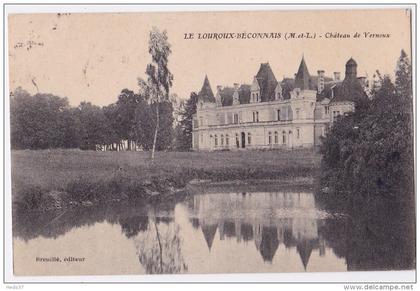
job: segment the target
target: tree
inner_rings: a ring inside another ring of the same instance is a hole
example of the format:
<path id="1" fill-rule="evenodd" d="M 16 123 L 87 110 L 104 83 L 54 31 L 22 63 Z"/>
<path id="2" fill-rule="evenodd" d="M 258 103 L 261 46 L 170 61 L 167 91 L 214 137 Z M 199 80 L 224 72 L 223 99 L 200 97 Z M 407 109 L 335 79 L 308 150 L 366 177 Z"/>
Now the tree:
<path id="1" fill-rule="evenodd" d="M 124 139 L 128 141 L 128 150 L 131 150 L 131 142 L 134 138 L 134 127 L 135 113 L 137 105 L 141 100 L 141 96 L 128 89 L 123 89 L 118 97 L 118 100 L 117 100 L 114 114 L 116 129 L 120 139 Z"/>
<path id="2" fill-rule="evenodd" d="M 169 44 L 166 30 L 161 32 L 154 26 L 150 33 L 149 44 L 149 52 L 152 57 L 152 63 L 148 64 L 146 69 L 147 81 L 139 79 L 139 83 L 141 95 L 149 98 L 150 103 L 159 103 L 168 100 L 170 87 L 172 86 L 173 75 L 168 68 L 168 58 L 171 53 L 171 45 Z M 155 126 L 153 141 L 151 159 L 154 160 L 156 145 L 160 123 L 159 112 L 160 106 L 155 106 L 156 113 L 155 120 L 156 121 Z"/>
<path id="3" fill-rule="evenodd" d="M 95 150 L 97 145 L 102 145 L 106 143 L 106 118 L 104 113 L 100 107 L 93 105 L 89 102 L 81 102 L 78 108 L 78 113 L 81 126 L 80 136 L 81 140 L 80 148 L 86 150 Z"/>
<path id="4" fill-rule="evenodd" d="M 193 115 L 196 114 L 197 109 L 196 105 L 197 103 L 198 95 L 194 92 L 192 92 L 189 99 L 185 103 L 183 109 L 180 113 L 181 118 L 180 123 L 181 134 L 178 138 L 177 142 L 179 149 L 184 150 L 188 150 L 192 148 L 192 142 L 193 120 Z"/>
<path id="5" fill-rule="evenodd" d="M 411 73 L 412 69 L 411 63 L 407 55 L 404 50 L 401 50 L 401 54 L 399 58 L 397 63 L 396 78 L 395 84 L 397 92 L 402 98 L 410 100 L 410 104 L 411 103 L 412 93 L 412 77 Z"/>
<path id="6" fill-rule="evenodd" d="M 70 115 L 70 107 L 67 98 L 58 97 L 51 94 L 37 94 L 33 96 L 19 88 L 15 92 L 11 94 L 10 106 L 11 120 L 11 144 L 13 149 L 41 149 L 63 147 L 70 147 L 65 140 L 68 139 L 69 130 L 72 126 Z"/>
<path id="7" fill-rule="evenodd" d="M 346 197 L 352 201 L 357 198 L 364 202 L 374 199 L 388 199 L 400 201 L 405 201 L 413 198 L 413 148 L 411 106 L 411 90 L 410 86 L 411 78 L 411 71 L 409 62 L 404 53 L 402 53 L 396 73 L 395 85 L 388 76 L 379 75 L 377 87 L 372 93 L 372 99 L 362 108 L 357 108 L 354 113 L 342 118 L 335 122 L 323 142 L 321 151 L 323 155 L 323 164 L 325 168 L 325 181 L 337 189 L 340 195 L 348 195 L 345 193 L 352 193 L 354 197 Z"/>

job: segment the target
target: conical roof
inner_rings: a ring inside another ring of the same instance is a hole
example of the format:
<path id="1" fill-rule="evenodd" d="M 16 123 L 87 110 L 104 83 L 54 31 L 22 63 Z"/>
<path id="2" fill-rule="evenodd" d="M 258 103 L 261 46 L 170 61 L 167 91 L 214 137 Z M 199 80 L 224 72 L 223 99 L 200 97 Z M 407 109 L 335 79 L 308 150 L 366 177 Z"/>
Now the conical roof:
<path id="1" fill-rule="evenodd" d="M 260 87 L 260 93 L 261 99 L 260 97 L 261 102 L 272 101 L 275 99 L 275 89 L 278 83 L 276 78 L 269 64 L 270 63 L 262 63 L 258 72 L 256 76 L 256 78 Z"/>
<path id="2" fill-rule="evenodd" d="M 305 270 L 306 271 L 310 256 L 311 256 L 312 251 L 314 248 L 316 244 L 316 241 L 312 240 L 303 240 L 297 244 L 297 250 L 301 259 L 303 265 Z"/>
<path id="3" fill-rule="evenodd" d="M 311 77 L 308 70 L 304 57 L 303 56 L 297 73 L 295 79 L 295 86 L 296 88 L 300 88 L 302 90 L 306 90 L 311 89 Z"/>
<path id="4" fill-rule="evenodd" d="M 218 226 L 217 224 L 214 224 L 210 225 L 203 225 L 201 226 L 204 237 L 208 247 L 210 251 L 214 240 L 215 234 Z"/>
<path id="5" fill-rule="evenodd" d="M 261 243 L 259 247 L 259 250 L 262 257 L 265 262 L 272 262 L 274 256 L 278 248 L 279 244 L 279 242 L 277 232 L 277 228 L 275 227 L 263 227 L 261 235 L 262 235 Z"/>
<path id="6" fill-rule="evenodd" d="M 203 84 L 203 85 L 198 95 L 198 99 L 200 99 L 205 102 L 211 102 L 215 103 L 216 101 L 207 76 L 206 74 Z"/>

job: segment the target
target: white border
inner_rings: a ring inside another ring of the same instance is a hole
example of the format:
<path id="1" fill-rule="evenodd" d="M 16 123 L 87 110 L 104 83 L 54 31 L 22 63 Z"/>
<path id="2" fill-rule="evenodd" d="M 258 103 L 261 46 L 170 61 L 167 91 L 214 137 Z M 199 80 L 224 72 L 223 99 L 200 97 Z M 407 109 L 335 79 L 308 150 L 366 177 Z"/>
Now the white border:
<path id="1" fill-rule="evenodd" d="M 8 93 L 5 97 L 5 133 L 6 139 L 3 145 L 6 151 L 5 162 L 6 169 L 5 178 L 6 194 L 5 192 L 6 212 L 5 230 L 6 250 L 5 256 L 6 268 L 5 282 L 23 283 L 28 282 L 129 282 L 341 282 L 382 282 L 415 282 L 415 271 L 369 272 L 305 273 L 246 274 L 223 274 L 187 275 L 144 275 L 122 276 L 66 276 L 44 277 L 18 277 L 13 275 L 12 270 L 13 265 L 11 219 L 11 183 L 10 170 L 10 151 L 9 106 Z M 314 5 L 260 5 L 170 5 L 81 5 L 44 5 L 40 6 L 32 5 L 25 6 L 6 6 L 5 12 L 6 20 L 6 30 L 4 47 L 6 48 L 5 60 L 6 72 L 5 81 L 6 87 L 4 92 L 9 92 L 8 84 L 7 19 L 8 14 L 21 13 L 94 12 L 156 12 L 195 11 L 211 11 L 278 10 L 323 10 L 384 8 L 377 5 L 330 5 L 326 6 Z M 415 32 L 416 14 L 415 7 L 404 5 L 393 5 L 386 8 L 412 8 L 412 28 Z M 413 64 L 416 64 L 415 54 L 416 37 L 413 33 L 412 38 L 413 47 L 412 48 Z"/>

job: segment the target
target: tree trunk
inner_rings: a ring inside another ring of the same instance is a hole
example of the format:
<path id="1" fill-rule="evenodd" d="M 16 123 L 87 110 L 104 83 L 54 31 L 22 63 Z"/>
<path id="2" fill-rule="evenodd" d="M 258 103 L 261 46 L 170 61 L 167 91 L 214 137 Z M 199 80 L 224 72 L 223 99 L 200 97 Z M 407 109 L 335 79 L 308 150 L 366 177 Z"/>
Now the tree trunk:
<path id="1" fill-rule="evenodd" d="M 157 101 L 156 106 L 156 126 L 154 135 L 152 151 L 151 158 L 152 161 L 154 161 L 155 155 L 156 146 L 157 136 L 159 128 L 159 104 Z"/>
<path id="2" fill-rule="evenodd" d="M 159 233 L 158 228 L 155 220 L 154 223 L 154 224 L 156 232 L 159 248 L 160 254 L 160 272 L 162 275 L 163 271 L 163 253 L 162 246 Z"/>

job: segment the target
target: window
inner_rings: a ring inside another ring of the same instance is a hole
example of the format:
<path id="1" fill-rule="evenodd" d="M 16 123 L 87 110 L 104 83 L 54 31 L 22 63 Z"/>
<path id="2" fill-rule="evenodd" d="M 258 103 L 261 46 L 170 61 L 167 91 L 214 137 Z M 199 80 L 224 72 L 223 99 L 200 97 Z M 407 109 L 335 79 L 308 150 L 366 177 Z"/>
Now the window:
<path id="1" fill-rule="evenodd" d="M 234 113 L 234 124 L 238 124 L 239 120 L 238 115 L 237 113 Z"/>
<path id="2" fill-rule="evenodd" d="M 278 133 L 276 130 L 274 135 L 275 137 L 275 144 L 278 144 Z"/>
<path id="3" fill-rule="evenodd" d="M 300 130 L 298 127 L 296 130 L 296 136 L 298 140 L 300 137 Z"/>
<path id="4" fill-rule="evenodd" d="M 281 99 L 281 92 L 278 92 L 277 95 L 277 99 Z"/>
<path id="5" fill-rule="evenodd" d="M 230 135 L 226 134 L 226 145 L 229 146 L 229 136 Z"/>
<path id="6" fill-rule="evenodd" d="M 282 133 L 282 144 L 286 144 L 286 133 L 284 130 Z"/>
<path id="7" fill-rule="evenodd" d="M 203 141 L 203 134 L 200 134 L 200 138 L 202 144 Z"/>
<path id="8" fill-rule="evenodd" d="M 235 136 L 236 138 L 236 147 L 239 148 L 240 146 L 239 139 L 239 135 L 237 132 Z"/>
<path id="9" fill-rule="evenodd" d="M 253 122 L 259 122 L 259 115 L 258 111 L 253 111 Z"/>
<path id="10" fill-rule="evenodd" d="M 203 117 L 200 116 L 199 119 L 199 126 L 202 126 L 203 124 Z"/>
<path id="11" fill-rule="evenodd" d="M 248 144 L 251 144 L 251 134 L 252 133 L 248 132 Z"/>
<path id="12" fill-rule="evenodd" d="M 277 111 L 277 120 L 280 121 L 281 119 L 281 111 L 279 108 Z"/>
<path id="13" fill-rule="evenodd" d="M 329 107 L 327 106 L 325 106 L 325 115 L 328 115 L 329 113 Z"/>
<path id="14" fill-rule="evenodd" d="M 221 146 L 225 145 L 224 144 L 224 136 L 222 133 L 221 138 Z"/>
<path id="15" fill-rule="evenodd" d="M 296 110 L 296 119 L 300 119 L 300 110 L 298 107 Z"/>
<path id="16" fill-rule="evenodd" d="M 272 143 L 272 134 L 270 131 L 268 134 L 268 142 L 270 146 Z"/>
<path id="17" fill-rule="evenodd" d="M 259 102 L 259 93 L 256 93 L 256 102 Z"/>
<path id="18" fill-rule="evenodd" d="M 217 148 L 218 144 L 218 138 L 216 134 L 215 136 L 215 145 Z"/>

